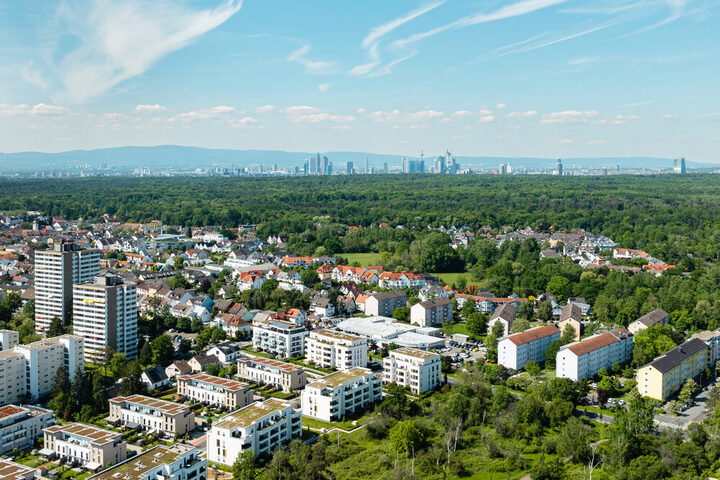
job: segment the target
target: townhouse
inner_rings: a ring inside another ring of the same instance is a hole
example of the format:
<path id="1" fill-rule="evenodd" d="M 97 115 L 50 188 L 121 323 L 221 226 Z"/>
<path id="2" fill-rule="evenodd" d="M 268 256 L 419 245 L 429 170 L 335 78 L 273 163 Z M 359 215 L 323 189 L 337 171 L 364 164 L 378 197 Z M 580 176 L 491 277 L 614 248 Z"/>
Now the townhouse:
<path id="1" fill-rule="evenodd" d="M 707 366 L 707 353 L 708 347 L 705 342 L 697 338 L 691 339 L 659 356 L 650 363 L 638 369 L 636 376 L 638 390 L 641 395 L 663 401 L 681 389 L 684 383 L 689 379 L 698 379 Z"/>
<path id="2" fill-rule="evenodd" d="M 382 378 L 373 374 L 369 369 L 356 367 L 352 369 L 336 372 L 321 378 L 307 385 L 302 393 L 302 411 L 303 415 L 330 422 L 340 420 L 346 415 L 362 410 L 382 398 Z"/>
<path id="3" fill-rule="evenodd" d="M 370 293 L 365 300 L 365 304 L 364 313 L 368 315 L 391 317 L 395 308 L 406 307 L 407 299 L 405 292 L 401 290 L 394 291 Z"/>
<path id="4" fill-rule="evenodd" d="M 16 449 L 20 450 L 32 446 L 37 439 L 43 436 L 43 429 L 49 427 L 55 423 L 55 419 L 52 411 L 38 407 L 26 406 L 6 405 L 0 408 L 0 454 L 6 455 Z"/>
<path id="5" fill-rule="evenodd" d="M 127 445 L 121 433 L 106 430 L 92 426 L 75 423 L 56 425 L 44 429 L 44 447 L 42 452 L 44 456 L 62 460 L 68 463 L 80 465 L 88 470 L 93 471 L 105 466 L 110 463 L 114 465 L 124 461 L 127 457 Z"/>
<path id="6" fill-rule="evenodd" d="M 452 321 L 453 315 L 453 304 L 452 300 L 446 297 L 441 297 L 420 302 L 414 305 L 410 309 L 410 317 L 411 323 L 422 327 L 443 325 L 443 323 Z"/>
<path id="7" fill-rule="evenodd" d="M 575 342 L 561 347 L 556 356 L 556 377 L 567 378 L 576 381 L 593 377 L 602 368 L 609 369 L 616 363 L 623 364 L 631 359 L 633 346 L 633 335 L 625 328 L 593 336 L 579 342 Z"/>
<path id="8" fill-rule="evenodd" d="M 148 431 L 157 431 L 169 436 L 181 436 L 195 429 L 195 415 L 187 406 L 141 395 L 133 395 L 128 397 L 116 397 L 109 400 L 109 415 L 106 421 L 115 426 L 119 425 L 128 428 L 141 428 Z"/>
<path id="9" fill-rule="evenodd" d="M 381 288 L 398 288 L 402 289 L 409 288 L 421 288 L 426 285 L 425 278 L 419 274 L 408 272 L 382 272 L 379 277 L 378 283 Z"/>
<path id="10" fill-rule="evenodd" d="M 192 375 L 182 375 L 177 378 L 177 394 L 181 396 L 184 400 L 190 400 L 194 402 L 202 402 L 213 406 L 231 409 L 241 408 L 253 402 L 253 393 L 249 388 L 248 384 L 241 382 L 205 374 L 196 374 Z"/>
<path id="11" fill-rule="evenodd" d="M 89 478 L 88 480 L 204 480 L 207 476 L 207 460 L 201 457 L 199 452 L 194 446 L 178 443 L 169 446 L 161 445 L 156 446 L 107 469 Z"/>
<path id="12" fill-rule="evenodd" d="M 510 369 L 518 370 L 523 369 L 529 360 L 542 364 L 545 360 L 545 353 L 552 342 L 560 339 L 561 333 L 559 329 L 553 325 L 547 325 L 529 329 L 523 332 L 514 334 L 501 338 L 498 343 L 498 364 Z"/>
<path id="13" fill-rule="evenodd" d="M 347 369 L 355 367 L 367 367 L 367 338 L 328 329 L 323 329 L 310 332 L 305 341 L 305 357 L 310 364 L 325 368 L 332 368 Z"/>
<path id="14" fill-rule="evenodd" d="M 253 357 L 249 358 L 240 358 L 237 363 L 238 367 L 237 376 L 242 379 L 262 385 L 270 385 L 283 391 L 290 392 L 304 388 L 307 383 L 307 378 L 305 370 L 300 366 L 272 359 L 268 359 L 263 357 Z"/>
<path id="15" fill-rule="evenodd" d="M 207 456 L 209 461 L 231 466 L 239 455 L 245 451 L 250 451 L 256 456 L 271 453 L 277 448 L 302 435 L 302 414 L 293 407 L 292 403 L 275 398 L 271 398 L 262 402 L 257 402 L 221 418 L 212 425 L 207 437 Z"/>
<path id="16" fill-rule="evenodd" d="M 423 350 L 407 347 L 401 347 L 391 351 L 383 361 L 383 383 L 394 383 L 409 388 L 414 394 L 420 394 L 432 390 L 441 384 L 441 355 Z"/>

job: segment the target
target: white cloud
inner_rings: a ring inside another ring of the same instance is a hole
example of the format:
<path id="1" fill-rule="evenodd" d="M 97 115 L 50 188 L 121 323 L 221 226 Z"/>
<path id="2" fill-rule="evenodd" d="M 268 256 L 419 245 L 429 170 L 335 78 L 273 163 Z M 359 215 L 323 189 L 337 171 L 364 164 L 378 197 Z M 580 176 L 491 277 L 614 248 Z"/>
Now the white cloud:
<path id="1" fill-rule="evenodd" d="M 557 143 L 562 144 L 572 144 L 574 140 L 565 138 L 566 139 L 561 139 L 557 141 Z"/>
<path id="2" fill-rule="evenodd" d="M 307 58 L 306 56 L 310 49 L 310 45 L 305 45 L 294 51 L 286 57 L 287 61 L 302 64 L 305 68 L 306 72 L 316 74 L 329 72 L 334 65 L 334 62 L 326 61 L 314 61 Z"/>
<path id="3" fill-rule="evenodd" d="M 236 128 L 244 128 L 258 126 L 256 125 L 260 122 L 258 120 L 252 117 L 244 117 L 234 122 L 233 122 L 232 126 Z"/>
<path id="4" fill-rule="evenodd" d="M 337 125 L 330 128 L 333 130 L 342 131 L 353 129 L 351 125 Z"/>
<path id="5" fill-rule="evenodd" d="M 588 140 L 586 143 L 589 145 L 601 145 L 609 143 L 608 140 Z"/>
<path id="6" fill-rule="evenodd" d="M 331 122 L 336 123 L 355 122 L 355 116 L 350 116 L 336 115 L 325 113 L 311 113 L 313 114 L 302 115 L 292 118 L 292 121 L 298 123 L 314 123 Z"/>
<path id="7" fill-rule="evenodd" d="M 202 35 L 216 28 L 238 12 L 242 5 L 242 0 L 225 0 L 213 9 L 194 9 L 170 0 L 155 0 L 151 3 L 138 0 L 106 1 L 65 4 L 61 9 L 62 15 L 79 43 L 79 47 L 67 54 L 59 63 L 60 78 L 65 88 L 64 94 L 72 100 L 81 101 L 101 94 L 123 81 L 144 73 L 163 57 L 190 44 Z"/>
<path id="8" fill-rule="evenodd" d="M 102 115 L 102 119 L 107 120 L 115 121 L 128 119 L 131 118 L 126 115 L 120 113 L 114 112 L 110 112 L 112 113 L 106 113 Z"/>
<path id="9" fill-rule="evenodd" d="M 663 120 L 664 119 L 677 119 L 679 116 L 676 114 L 668 114 L 670 113 L 662 115 Z"/>
<path id="10" fill-rule="evenodd" d="M 157 104 L 140 104 L 135 107 L 135 113 L 157 113 L 166 111 L 167 107 Z"/>
<path id="11" fill-rule="evenodd" d="M 565 110 L 567 111 L 556 112 L 543 115 L 541 123 L 545 124 L 568 123 L 585 123 L 598 116 L 598 111 L 585 111 Z"/>
<path id="12" fill-rule="evenodd" d="M 644 100 L 646 101 L 642 101 L 620 105 L 620 108 L 629 108 L 633 107 L 646 105 L 654 103 L 653 102 L 653 100 Z"/>
<path id="13" fill-rule="evenodd" d="M 594 57 L 581 57 L 573 59 L 565 63 L 564 66 L 568 67 L 569 66 L 579 66 L 588 65 L 597 62 L 600 58 L 596 56 Z"/>
<path id="14" fill-rule="evenodd" d="M 480 124 L 493 122 L 495 120 L 495 116 L 493 115 L 484 115 L 480 117 L 477 122 L 478 123 Z"/>
<path id="15" fill-rule="evenodd" d="M 258 113 L 264 114 L 273 112 L 276 108 L 274 105 L 266 105 L 262 106 L 259 106 L 254 110 Z"/>
<path id="16" fill-rule="evenodd" d="M 465 118 L 471 116 L 472 116 L 472 112 L 467 110 L 461 110 L 454 112 L 452 115 L 453 118 Z"/>
<path id="17" fill-rule="evenodd" d="M 520 119 L 529 118 L 537 115 L 539 113 L 535 110 L 529 110 L 527 111 L 521 111 L 511 112 L 507 114 L 508 119 L 509 118 L 513 118 Z"/>
<path id="18" fill-rule="evenodd" d="M 438 111 L 432 110 L 424 110 L 409 114 L 412 121 L 423 120 L 434 119 L 443 117 L 444 113 Z"/>
<path id="19" fill-rule="evenodd" d="M 496 105 L 496 108 L 501 109 L 502 109 L 506 108 L 506 104 L 502 103 L 500 103 Z"/>
<path id="20" fill-rule="evenodd" d="M 318 90 L 322 92 L 325 92 L 330 88 L 331 84 L 329 83 L 318 84 Z"/>
<path id="21" fill-rule="evenodd" d="M 295 106 L 290 106 L 285 108 L 285 113 L 289 115 L 298 115 L 314 113 L 319 113 L 321 110 L 315 107 L 304 105 L 297 105 Z"/>
<path id="22" fill-rule="evenodd" d="M 0 104 L 0 116 L 30 115 L 49 116 L 65 115 L 69 113 L 69 111 L 66 107 L 41 103 L 32 106 L 25 104 L 12 105 L 6 104 Z"/>
<path id="23" fill-rule="evenodd" d="M 197 120 L 203 120 L 217 118 L 222 118 L 228 114 L 237 113 L 235 108 L 228 106 L 221 105 L 214 107 L 181 113 L 170 118 L 169 122 L 189 122 Z"/>

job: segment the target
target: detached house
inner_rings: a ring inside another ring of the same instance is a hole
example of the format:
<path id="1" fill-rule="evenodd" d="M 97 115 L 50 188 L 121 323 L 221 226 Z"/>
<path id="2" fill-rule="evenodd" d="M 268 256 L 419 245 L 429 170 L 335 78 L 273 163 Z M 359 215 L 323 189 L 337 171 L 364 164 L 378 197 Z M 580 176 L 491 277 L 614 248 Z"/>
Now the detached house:
<path id="1" fill-rule="evenodd" d="M 648 313 L 629 324 L 628 329 L 630 332 L 634 334 L 651 326 L 660 325 L 667 325 L 669 322 L 669 314 L 661 309 L 657 309 Z"/>
<path id="2" fill-rule="evenodd" d="M 511 303 L 506 303 L 495 310 L 488 323 L 488 333 L 491 333 L 495 324 L 499 322 L 503 325 L 503 335 L 505 336 L 509 335 L 513 323 L 516 315 L 516 307 Z"/>

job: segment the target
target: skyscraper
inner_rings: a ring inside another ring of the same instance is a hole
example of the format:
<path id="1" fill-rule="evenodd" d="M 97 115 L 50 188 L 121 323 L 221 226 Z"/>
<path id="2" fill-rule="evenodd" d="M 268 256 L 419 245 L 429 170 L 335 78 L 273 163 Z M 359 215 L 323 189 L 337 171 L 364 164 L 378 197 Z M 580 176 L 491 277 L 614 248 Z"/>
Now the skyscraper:
<path id="1" fill-rule="evenodd" d="M 682 174 L 686 173 L 686 168 L 685 159 L 686 158 L 682 157 L 678 159 L 676 158 L 674 161 L 674 172 Z"/>
<path id="2" fill-rule="evenodd" d="M 99 273 L 101 255 L 99 251 L 84 249 L 77 244 L 60 242 L 55 244 L 52 250 L 39 250 L 35 252 L 35 281 L 36 297 L 35 312 L 36 332 L 41 333 L 48 329 L 53 318 L 58 316 L 65 325 L 69 317 L 73 294 L 73 285 L 91 281 Z"/>
<path id="3" fill-rule="evenodd" d="M 388 163 L 386 162 L 384 162 L 383 167 L 383 173 L 387 174 L 389 172 L 388 167 Z"/>
<path id="4" fill-rule="evenodd" d="M 409 173 L 409 168 L 408 161 L 407 157 L 402 157 L 402 172 L 405 173 Z"/>
<path id="5" fill-rule="evenodd" d="M 346 175 L 347 173 L 349 175 L 353 173 L 353 162 L 348 161 L 346 165 Z"/>
<path id="6" fill-rule="evenodd" d="M 556 171 L 555 169 L 556 175 L 561 176 L 563 175 L 563 168 L 561 159 L 558 159 L 556 163 Z"/>
<path id="7" fill-rule="evenodd" d="M 117 353 L 124 353 L 129 360 L 137 357 L 137 299 L 136 286 L 131 283 L 124 283 L 123 278 L 107 274 L 96 277 L 94 283 L 88 283 L 74 286 L 73 301 L 73 334 L 85 338 L 85 354 L 88 361 L 95 363 L 103 362 L 105 346 L 109 344 Z"/>
<path id="8" fill-rule="evenodd" d="M 320 175 L 328 175 L 329 173 L 329 168 L 328 157 L 326 156 L 322 156 L 319 172 Z"/>
<path id="9" fill-rule="evenodd" d="M 364 173 L 367 174 L 371 173 L 369 167 L 369 160 L 367 156 L 366 155 L 365 162 L 365 168 Z"/>

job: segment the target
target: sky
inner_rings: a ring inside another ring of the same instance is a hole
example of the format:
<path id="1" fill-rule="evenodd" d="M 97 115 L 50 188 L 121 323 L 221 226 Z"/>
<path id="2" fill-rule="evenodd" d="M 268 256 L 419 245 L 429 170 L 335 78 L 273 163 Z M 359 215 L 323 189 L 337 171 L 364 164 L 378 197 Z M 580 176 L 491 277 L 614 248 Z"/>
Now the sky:
<path id="1" fill-rule="evenodd" d="M 720 162 L 720 3 L 715 0 L 375 0 L 353 1 L 323 0 L 125 0 L 0 2 L 0 152 L 59 151 L 131 145 L 187 145 L 216 148 L 304 151 L 358 151 L 417 156 L 421 150 L 432 157 L 448 149 L 458 155 L 562 157 L 644 156 L 685 157 L 692 162 Z"/>

